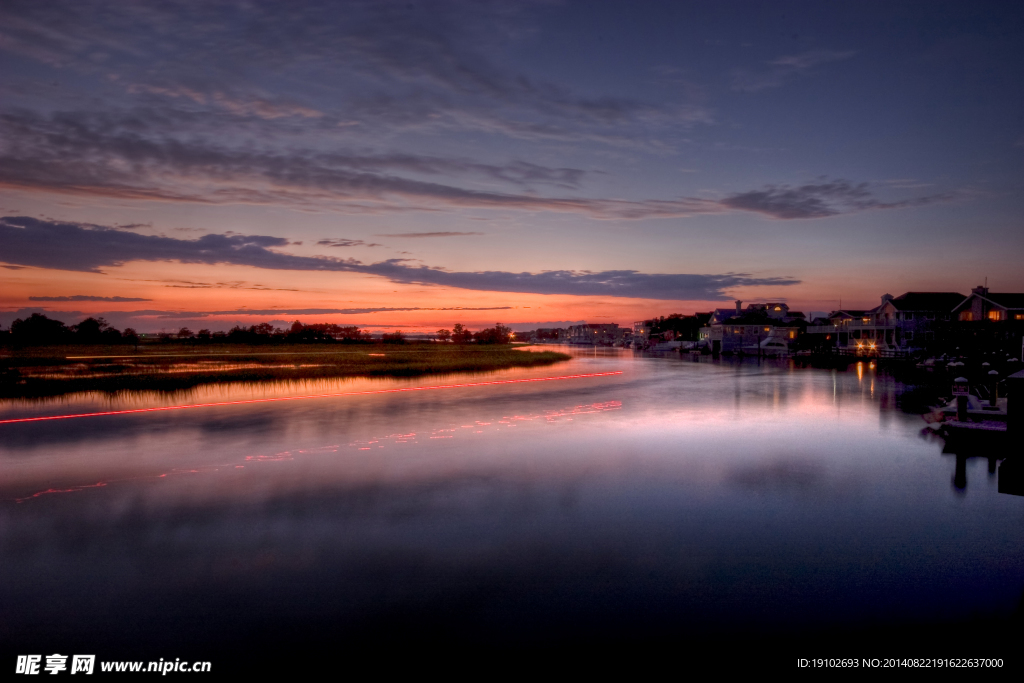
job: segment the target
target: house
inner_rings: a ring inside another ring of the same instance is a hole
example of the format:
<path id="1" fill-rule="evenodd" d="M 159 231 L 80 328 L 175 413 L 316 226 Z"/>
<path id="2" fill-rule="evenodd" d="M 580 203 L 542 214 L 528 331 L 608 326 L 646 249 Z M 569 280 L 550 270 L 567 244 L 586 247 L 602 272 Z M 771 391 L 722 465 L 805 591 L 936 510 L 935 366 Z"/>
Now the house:
<path id="1" fill-rule="evenodd" d="M 711 313 L 708 326 L 701 328 L 699 335 L 702 342 L 709 346 L 713 353 L 745 352 L 754 353 L 767 342 L 775 348 L 784 343 L 787 349 L 796 341 L 800 329 L 799 325 L 790 318 L 788 306 L 783 303 L 750 304 L 744 311 L 741 301 L 737 300 L 735 309 L 717 309 Z"/>
<path id="2" fill-rule="evenodd" d="M 892 339 L 885 338 L 887 345 L 901 350 L 924 348 L 927 344 L 936 340 L 949 325 L 954 309 L 966 298 L 962 294 L 955 292 L 908 292 L 898 297 L 882 296 L 882 303 L 874 312 L 876 324 L 893 327 Z"/>
<path id="3" fill-rule="evenodd" d="M 951 310 L 958 321 L 971 322 L 988 320 L 995 322 L 1013 320 L 1024 320 L 1024 293 L 991 293 L 987 287 L 979 286 L 971 290 L 971 295 L 960 302 Z"/>
<path id="4" fill-rule="evenodd" d="M 934 341 L 948 328 L 953 315 L 952 311 L 965 297 L 957 292 L 908 292 L 898 297 L 887 294 L 882 295 L 880 305 L 869 310 L 849 309 L 833 311 L 828 317 L 828 324 L 809 327 L 807 332 L 816 337 L 822 335 L 814 346 L 863 355 L 881 355 L 919 349 Z"/>
<path id="5" fill-rule="evenodd" d="M 598 345 L 611 346 L 617 342 L 622 343 L 629 330 L 614 324 L 583 324 L 569 327 L 567 331 L 567 340 L 569 344 Z"/>
<path id="6" fill-rule="evenodd" d="M 956 346 L 977 351 L 1009 353 L 1015 356 L 1024 356 L 1024 293 L 993 293 L 985 285 L 973 288 L 970 294 L 951 311 L 955 322 L 950 341 Z"/>

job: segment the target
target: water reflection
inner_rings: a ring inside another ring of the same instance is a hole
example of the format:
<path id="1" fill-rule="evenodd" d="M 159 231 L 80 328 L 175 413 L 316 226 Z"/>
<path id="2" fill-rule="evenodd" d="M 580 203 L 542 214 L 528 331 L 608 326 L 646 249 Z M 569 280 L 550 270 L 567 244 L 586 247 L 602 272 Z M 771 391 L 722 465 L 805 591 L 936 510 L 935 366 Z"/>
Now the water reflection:
<path id="1" fill-rule="evenodd" d="M 845 371 L 798 368 L 786 360 L 698 362 L 589 349 L 562 367 L 502 372 L 500 379 L 622 371 L 586 380 L 474 386 L 463 390 L 362 395 L 0 426 L 0 561 L 5 632 L 33 651 L 68 641 L 112 646 L 264 647 L 283 632 L 296 639 L 427 632 L 476 641 L 543 641 L 567 632 L 615 638 L 627 632 L 776 633 L 874 623 L 948 623 L 974 616 L 1006 617 L 1017 607 L 1024 569 L 1018 534 L 1024 498 L 999 494 L 1013 480 L 1006 460 L 993 478 L 957 456 L 952 476 L 940 442 L 920 438 L 921 418 L 899 410 L 897 381 L 867 364 Z M 307 384 L 206 388 L 194 398 L 313 394 Z M 352 380 L 317 384 L 347 391 L 416 386 L 416 380 Z M 116 405 L 165 405 L 165 396 L 124 397 Z M 23 404 L 0 405 L 3 416 L 27 414 Z M 74 397 L 76 411 L 98 399 Z"/>

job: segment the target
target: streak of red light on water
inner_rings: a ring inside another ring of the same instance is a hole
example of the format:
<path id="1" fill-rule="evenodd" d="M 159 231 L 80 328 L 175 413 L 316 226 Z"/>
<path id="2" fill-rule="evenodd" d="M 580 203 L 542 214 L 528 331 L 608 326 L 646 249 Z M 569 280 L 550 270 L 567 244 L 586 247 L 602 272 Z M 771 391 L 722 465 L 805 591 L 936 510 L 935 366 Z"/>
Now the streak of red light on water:
<path id="1" fill-rule="evenodd" d="M 333 397 L 397 393 L 430 390 L 464 388 L 484 386 L 577 379 L 621 375 L 622 371 L 591 373 L 565 376 L 504 380 L 446 385 L 437 385 L 351 392 L 342 392 L 299 396 L 279 397 L 169 406 L 98 412 L 0 420 L 0 424 L 7 424 L 78 418 L 178 410 L 194 408 L 263 403 Z"/>

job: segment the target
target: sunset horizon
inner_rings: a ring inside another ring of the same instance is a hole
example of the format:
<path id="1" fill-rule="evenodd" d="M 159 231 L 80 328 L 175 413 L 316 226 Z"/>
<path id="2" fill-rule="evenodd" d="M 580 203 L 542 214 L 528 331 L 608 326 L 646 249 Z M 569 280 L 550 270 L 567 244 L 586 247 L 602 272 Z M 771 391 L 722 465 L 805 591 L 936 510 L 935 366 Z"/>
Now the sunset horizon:
<path id="1" fill-rule="evenodd" d="M 918 291 L 968 292 L 987 280 L 994 292 L 1023 290 L 1020 177 L 1024 177 L 1024 130 L 1020 125 L 1021 45 L 1008 30 L 1019 13 L 1003 5 L 936 4 L 927 23 L 909 6 L 812 7 L 790 3 L 742 7 L 651 3 L 638 14 L 617 3 L 402 4 L 299 5 L 282 14 L 262 5 L 215 4 L 181 13 L 172 5 L 6 4 L 1 35 L 0 187 L 0 326 L 38 312 L 72 325 L 89 316 L 148 333 L 301 321 L 425 333 L 459 322 L 474 329 L 500 322 L 519 330 L 590 322 L 619 324 L 728 306 L 734 301 L 780 301 L 808 313 L 877 306 L 881 295 Z"/>

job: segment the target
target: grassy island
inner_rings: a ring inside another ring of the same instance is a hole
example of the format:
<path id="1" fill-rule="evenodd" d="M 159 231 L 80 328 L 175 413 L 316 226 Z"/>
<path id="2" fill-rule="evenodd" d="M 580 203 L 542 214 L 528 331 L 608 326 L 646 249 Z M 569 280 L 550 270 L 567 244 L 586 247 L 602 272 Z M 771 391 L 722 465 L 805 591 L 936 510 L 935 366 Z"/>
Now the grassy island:
<path id="1" fill-rule="evenodd" d="M 38 397 L 85 391 L 115 392 L 128 390 L 175 391 L 213 383 L 246 382 L 298 379 L 321 379 L 358 376 L 385 376 L 406 377 L 435 374 L 492 371 L 515 367 L 530 367 L 548 365 L 570 359 L 568 355 L 556 352 L 519 350 L 507 344 L 462 344 L 413 342 L 398 344 L 226 344 L 211 346 L 180 344 L 144 345 L 137 351 L 125 346 L 52 346 L 0 351 L 0 398 Z"/>

